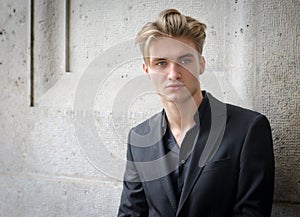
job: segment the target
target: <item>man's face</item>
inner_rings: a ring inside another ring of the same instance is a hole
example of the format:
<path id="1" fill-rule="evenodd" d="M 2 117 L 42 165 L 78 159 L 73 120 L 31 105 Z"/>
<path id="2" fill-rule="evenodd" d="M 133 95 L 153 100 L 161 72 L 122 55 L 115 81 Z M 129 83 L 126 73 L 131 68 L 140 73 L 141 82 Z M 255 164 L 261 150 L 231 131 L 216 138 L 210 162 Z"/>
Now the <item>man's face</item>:
<path id="1" fill-rule="evenodd" d="M 144 70 L 151 80 L 157 92 L 163 101 L 171 101 L 175 103 L 183 103 L 187 100 L 199 96 L 201 91 L 199 81 L 199 75 L 204 71 L 205 63 L 204 59 L 196 50 L 192 41 L 185 38 L 178 38 L 174 39 L 167 37 L 159 37 L 159 38 L 152 40 L 149 47 L 149 60 L 147 65 L 143 63 L 143 68 Z"/>

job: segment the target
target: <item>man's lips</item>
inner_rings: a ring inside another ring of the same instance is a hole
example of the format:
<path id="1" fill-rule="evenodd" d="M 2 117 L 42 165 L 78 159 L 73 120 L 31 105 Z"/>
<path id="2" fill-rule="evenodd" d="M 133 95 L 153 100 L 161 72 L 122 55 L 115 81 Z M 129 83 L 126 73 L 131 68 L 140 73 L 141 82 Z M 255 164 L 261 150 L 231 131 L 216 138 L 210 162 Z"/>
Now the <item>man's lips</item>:
<path id="1" fill-rule="evenodd" d="M 167 87 L 165 88 L 170 89 L 178 89 L 182 87 L 184 87 L 184 85 L 182 84 L 170 84 L 165 86 Z"/>

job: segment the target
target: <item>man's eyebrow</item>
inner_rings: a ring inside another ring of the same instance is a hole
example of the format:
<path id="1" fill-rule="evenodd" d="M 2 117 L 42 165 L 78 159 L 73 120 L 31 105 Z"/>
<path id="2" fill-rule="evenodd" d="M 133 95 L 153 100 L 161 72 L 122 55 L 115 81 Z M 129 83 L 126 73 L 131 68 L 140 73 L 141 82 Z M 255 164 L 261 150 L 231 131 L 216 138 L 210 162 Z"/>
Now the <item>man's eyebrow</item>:
<path id="1" fill-rule="evenodd" d="M 188 57 L 193 57 L 195 56 L 191 53 L 187 53 L 187 54 L 182 55 L 177 58 L 178 59 L 180 59 Z"/>
<path id="2" fill-rule="evenodd" d="M 188 57 L 193 57 L 195 56 L 191 53 L 187 53 L 187 54 L 182 55 L 178 57 L 177 56 L 177 60 Z M 158 61 L 167 60 L 170 58 L 164 57 L 156 57 L 151 61 Z"/>
<path id="3" fill-rule="evenodd" d="M 158 57 L 155 58 L 154 57 L 152 61 L 156 61 L 167 60 L 167 58 L 162 57 L 164 58 Z"/>

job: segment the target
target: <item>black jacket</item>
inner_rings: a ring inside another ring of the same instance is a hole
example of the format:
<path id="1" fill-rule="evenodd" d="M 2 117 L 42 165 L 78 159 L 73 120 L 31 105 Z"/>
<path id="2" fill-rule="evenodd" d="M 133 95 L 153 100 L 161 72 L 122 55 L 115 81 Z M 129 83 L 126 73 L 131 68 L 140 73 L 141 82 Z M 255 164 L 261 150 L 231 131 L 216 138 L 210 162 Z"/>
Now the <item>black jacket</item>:
<path id="1" fill-rule="evenodd" d="M 270 126 L 266 117 L 256 112 L 220 102 L 206 92 L 209 102 L 204 114 L 200 119 L 200 131 L 197 142 L 191 154 L 190 165 L 179 203 L 176 203 L 175 196 L 171 186 L 169 174 L 177 166 L 168 155 L 164 155 L 162 150 L 163 144 L 162 139 L 166 126 L 162 112 L 155 115 L 131 130 L 128 137 L 127 164 L 118 216 L 122 217 L 127 216 L 133 217 L 137 216 L 184 217 L 209 217 L 252 216 L 270 216 L 271 212 L 274 188 L 274 165 L 273 146 Z"/>

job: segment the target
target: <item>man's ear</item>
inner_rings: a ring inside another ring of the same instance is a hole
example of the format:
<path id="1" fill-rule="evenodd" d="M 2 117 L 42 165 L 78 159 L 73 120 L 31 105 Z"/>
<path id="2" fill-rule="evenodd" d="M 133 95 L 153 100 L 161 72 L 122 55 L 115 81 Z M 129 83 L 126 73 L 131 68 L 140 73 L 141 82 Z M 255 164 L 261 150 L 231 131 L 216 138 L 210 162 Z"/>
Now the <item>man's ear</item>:
<path id="1" fill-rule="evenodd" d="M 149 79 L 151 79 L 149 72 L 149 69 L 147 65 L 145 64 L 147 63 L 143 63 L 142 66 L 143 71 L 144 71 Z"/>
<path id="2" fill-rule="evenodd" d="M 200 72 L 199 73 L 200 75 L 204 73 L 206 64 L 206 60 L 205 60 L 204 56 L 201 55 L 200 58 Z"/>

